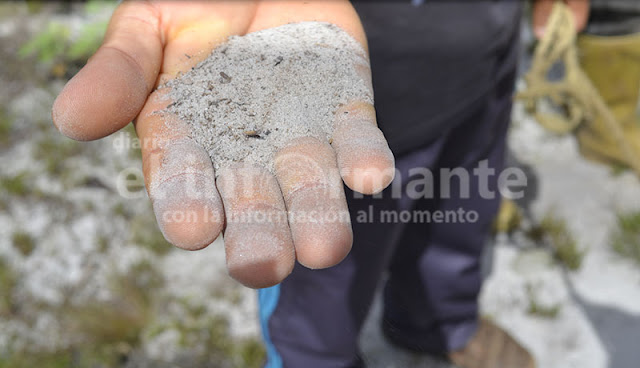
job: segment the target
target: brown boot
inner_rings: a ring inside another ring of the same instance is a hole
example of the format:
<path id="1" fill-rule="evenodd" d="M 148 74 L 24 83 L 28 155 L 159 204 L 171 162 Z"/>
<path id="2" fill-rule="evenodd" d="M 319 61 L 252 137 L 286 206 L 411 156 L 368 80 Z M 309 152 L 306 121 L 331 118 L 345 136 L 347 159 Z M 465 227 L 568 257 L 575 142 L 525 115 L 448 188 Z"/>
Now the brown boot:
<path id="1" fill-rule="evenodd" d="M 492 322 L 485 318 L 481 318 L 476 333 L 463 349 L 451 352 L 448 355 L 449 359 L 455 364 L 461 368 L 536 368 L 535 361 L 529 352 L 504 330 Z"/>

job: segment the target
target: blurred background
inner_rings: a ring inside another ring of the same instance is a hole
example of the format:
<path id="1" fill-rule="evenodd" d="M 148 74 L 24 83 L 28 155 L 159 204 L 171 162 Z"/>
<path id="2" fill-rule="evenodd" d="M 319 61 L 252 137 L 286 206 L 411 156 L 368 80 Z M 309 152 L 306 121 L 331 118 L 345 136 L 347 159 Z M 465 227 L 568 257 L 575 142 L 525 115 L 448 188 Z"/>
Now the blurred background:
<path id="1" fill-rule="evenodd" d="M 58 2 L 42 1 L 0 2 L 0 368 L 44 367 L 260 367 L 264 359 L 253 290 L 244 289 L 226 275 L 222 240 L 199 252 L 187 252 L 171 247 L 160 234 L 143 186 L 139 151 L 132 127 L 100 141 L 83 143 L 64 138 L 51 124 L 50 109 L 57 93 L 98 47 L 116 1 Z M 637 174 L 621 165 L 607 165 L 583 159 L 574 135 L 552 133 L 541 126 L 520 101 L 515 106 L 509 140 L 509 163 L 526 171 L 528 180 L 524 198 L 505 202 L 486 253 L 486 280 L 481 298 L 482 313 L 503 326 L 533 352 L 541 368 L 637 368 L 640 355 L 640 187 Z M 362 337 L 362 348 L 370 367 L 449 367 L 435 358 L 419 356 L 397 350 L 386 343 L 378 330 L 379 305 L 375 305 Z M 527 23 L 523 20 L 523 73 L 529 65 L 533 39 Z"/>

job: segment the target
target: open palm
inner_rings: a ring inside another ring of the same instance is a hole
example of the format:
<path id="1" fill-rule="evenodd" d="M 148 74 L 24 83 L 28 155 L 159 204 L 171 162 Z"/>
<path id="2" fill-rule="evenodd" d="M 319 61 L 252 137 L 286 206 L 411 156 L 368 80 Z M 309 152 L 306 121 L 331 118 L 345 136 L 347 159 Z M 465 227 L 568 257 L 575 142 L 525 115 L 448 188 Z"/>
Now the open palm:
<path id="1" fill-rule="evenodd" d="M 227 265 L 232 276 L 249 287 L 266 287 L 282 281 L 292 270 L 295 260 L 310 268 L 323 268 L 337 264 L 348 254 L 353 240 L 349 221 L 289 223 L 285 221 L 239 222 L 225 221 L 225 215 L 285 214 L 289 211 L 347 212 L 342 180 L 353 190 L 367 194 L 378 192 L 388 185 L 393 176 L 393 157 L 376 123 L 373 107 L 361 101 L 354 101 L 341 108 L 331 144 L 310 138 L 297 140 L 276 155 L 275 175 L 260 167 L 228 168 L 219 173 L 216 181 L 211 160 L 203 148 L 190 138 L 188 125 L 164 110 L 170 102 L 158 86 L 195 66 L 231 35 L 241 35 L 293 22 L 318 21 L 333 23 L 347 32 L 366 47 L 366 40 L 356 13 L 347 1 L 267 1 L 194 2 L 142 1 L 124 2 L 115 10 L 102 46 L 79 73 L 65 86 L 53 106 L 53 122 L 63 134 L 78 140 L 93 140 L 112 134 L 134 119 L 137 133 L 142 143 L 143 170 L 146 184 L 160 228 L 168 241 L 182 248 L 193 250 L 207 246 L 224 230 Z M 188 184 L 200 192 L 213 194 L 206 196 L 188 195 L 188 191 L 173 191 L 167 196 L 167 188 Z M 312 161 L 315 165 L 301 165 L 293 160 L 278 160 L 284 153 Z M 167 214 L 185 210 L 198 216 L 179 221 Z M 362 78 L 370 79 L 370 70 L 363 70 Z M 175 152 L 189 152 L 189 160 Z M 180 144 L 181 150 L 171 149 Z"/>

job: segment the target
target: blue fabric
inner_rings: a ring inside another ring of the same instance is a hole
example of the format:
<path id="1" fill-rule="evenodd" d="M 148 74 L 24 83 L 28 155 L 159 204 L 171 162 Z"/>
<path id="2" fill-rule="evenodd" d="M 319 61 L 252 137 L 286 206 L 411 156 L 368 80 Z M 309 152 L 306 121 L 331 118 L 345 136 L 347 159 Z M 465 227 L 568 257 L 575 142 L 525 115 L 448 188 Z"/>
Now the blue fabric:
<path id="1" fill-rule="evenodd" d="M 462 122 L 460 115 L 473 110 L 481 100 L 487 98 L 501 77 L 495 72 L 511 68 L 500 65 L 502 53 L 509 51 L 520 28 L 520 13 L 524 2 L 509 0 L 479 1 L 457 0 L 424 0 L 422 5 L 415 6 L 419 1 L 383 1 L 370 0 L 353 2 L 362 22 L 368 40 L 378 124 L 396 157 L 412 152 L 434 142 L 445 131 Z"/>
<path id="2" fill-rule="evenodd" d="M 470 193 L 466 197 L 454 184 L 449 196 L 441 196 L 438 175 L 433 182 L 433 199 L 428 196 L 413 198 L 408 195 L 411 168 L 427 168 L 437 175 L 439 168 L 463 168 L 468 172 L 474 171 L 482 160 L 494 172 L 502 172 L 506 135 L 509 122 L 518 48 L 513 46 L 500 62 L 501 68 L 495 71 L 496 76 L 501 76 L 490 94 L 472 109 L 461 114 L 461 122 L 452 122 L 453 128 L 444 131 L 434 143 L 408 154 L 396 156 L 397 176 L 402 196 L 393 195 L 395 182 L 378 196 L 357 196 L 349 190 L 345 191 L 352 219 L 354 242 L 350 254 L 336 266 L 318 270 L 311 270 L 297 264 L 291 274 L 280 284 L 278 305 L 269 319 L 269 334 L 284 365 L 293 368 L 351 368 L 364 366 L 358 360 L 358 337 L 382 275 L 388 270 L 383 317 L 385 330 L 394 332 L 392 340 L 407 348 L 441 354 L 463 347 L 475 331 L 478 305 L 477 298 L 482 279 L 480 260 L 484 243 L 499 204 L 499 197 L 483 198 L 480 192 L 479 175 L 469 176 Z M 444 212 L 458 209 L 476 212 L 478 217 L 474 222 L 429 223 L 423 222 L 381 221 L 382 211 L 439 211 Z M 487 189 L 495 193 L 498 185 L 497 175 L 492 175 Z M 367 214 L 370 209 L 372 216 L 360 219 L 360 214 Z"/>
<path id="3" fill-rule="evenodd" d="M 275 285 L 275 286 L 268 288 L 258 290 L 259 315 L 263 337 L 267 352 L 267 362 L 264 368 L 282 368 L 283 366 L 282 360 L 271 340 L 268 326 L 269 320 L 277 305 L 280 294 L 280 285 Z"/>

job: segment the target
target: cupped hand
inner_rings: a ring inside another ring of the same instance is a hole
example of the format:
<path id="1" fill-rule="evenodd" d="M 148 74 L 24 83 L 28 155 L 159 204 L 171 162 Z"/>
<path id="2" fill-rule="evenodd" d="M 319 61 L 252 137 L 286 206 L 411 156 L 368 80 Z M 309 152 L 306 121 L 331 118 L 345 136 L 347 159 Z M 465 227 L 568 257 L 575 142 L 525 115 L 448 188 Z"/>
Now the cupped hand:
<path id="1" fill-rule="evenodd" d="M 205 58 L 231 35 L 241 35 L 294 22 L 307 21 L 329 22 L 345 30 L 366 48 L 366 40 L 357 15 L 348 1 L 284 1 L 266 0 L 214 2 L 127 1 L 119 5 L 112 17 L 102 46 L 79 73 L 69 81 L 56 100 L 52 112 L 54 124 L 64 135 L 79 140 L 95 140 L 114 133 L 133 120 L 141 143 L 145 182 L 161 230 L 168 241 L 181 248 L 194 250 L 206 247 L 224 230 L 227 266 L 232 277 L 251 288 L 266 287 L 280 282 L 290 273 L 296 260 L 309 268 L 325 268 L 339 263 L 350 251 L 352 240 L 350 222 L 337 214 L 346 213 L 347 207 L 342 182 L 355 191 L 370 195 L 380 191 L 393 179 L 393 157 L 381 132 L 376 125 L 374 107 L 362 101 L 352 101 L 337 112 L 331 144 L 311 138 L 297 139 L 276 154 L 274 174 L 262 167 L 228 167 L 215 174 L 209 155 L 191 138 L 188 125 L 165 110 L 170 102 L 164 90 L 157 87 L 187 71 Z M 286 221 L 289 212 L 320 212 L 318 217 L 337 221 Z M 231 215 L 280 219 L 276 221 L 229 221 Z M 364 79 L 370 78 L 370 71 L 366 68 L 360 71 Z M 210 194 L 202 196 L 189 195 L 192 191 Z M 188 213 L 195 216 L 171 216 L 176 213 Z M 193 190 L 169 190 L 186 186 Z"/>

